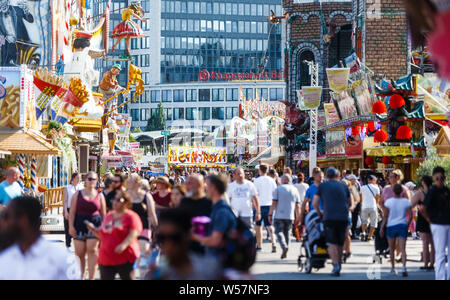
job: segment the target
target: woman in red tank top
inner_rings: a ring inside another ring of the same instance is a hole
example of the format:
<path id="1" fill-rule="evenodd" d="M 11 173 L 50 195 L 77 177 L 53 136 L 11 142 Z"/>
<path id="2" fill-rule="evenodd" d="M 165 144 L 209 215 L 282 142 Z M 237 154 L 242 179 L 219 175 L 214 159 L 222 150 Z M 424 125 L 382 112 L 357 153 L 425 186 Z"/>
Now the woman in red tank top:
<path id="1" fill-rule="evenodd" d="M 171 199 L 171 185 L 168 178 L 164 176 L 160 176 L 156 181 L 156 187 L 157 187 L 156 191 L 152 195 L 155 202 L 155 207 L 157 212 L 159 211 L 170 207 Z"/>
<path id="2" fill-rule="evenodd" d="M 74 194 L 71 201 L 71 206 L 69 220 L 69 232 L 74 239 L 75 253 L 79 257 L 81 265 L 82 279 L 84 279 L 86 261 L 85 257 L 87 253 L 88 261 L 89 279 L 94 281 L 96 271 L 98 251 L 98 246 L 99 242 L 96 236 L 89 231 L 86 225 L 87 222 L 92 224 L 96 227 L 100 227 L 103 219 L 106 214 L 106 205 L 104 196 L 96 190 L 98 178 L 96 172 L 89 172 L 85 178 L 85 188 L 82 190 Z"/>

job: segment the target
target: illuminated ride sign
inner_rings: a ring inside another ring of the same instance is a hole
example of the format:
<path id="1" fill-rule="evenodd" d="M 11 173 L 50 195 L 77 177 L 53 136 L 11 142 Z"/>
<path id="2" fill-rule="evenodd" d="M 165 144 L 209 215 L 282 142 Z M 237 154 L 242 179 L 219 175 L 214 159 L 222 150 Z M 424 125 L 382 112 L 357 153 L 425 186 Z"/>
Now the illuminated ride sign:
<path id="1" fill-rule="evenodd" d="M 169 164 L 175 164 L 198 165 L 204 165 L 227 164 L 227 155 L 226 148 L 216 147 L 204 147 L 200 148 L 190 147 L 183 147 L 169 146 L 169 155 L 168 160 Z"/>
<path id="2" fill-rule="evenodd" d="M 250 72 L 240 73 L 226 73 L 217 72 L 213 71 L 212 73 L 205 69 L 199 72 L 199 80 L 204 82 L 208 81 L 217 80 L 231 81 L 242 80 L 283 80 L 285 75 L 284 76 L 284 71 L 267 71 L 259 73 Z"/>

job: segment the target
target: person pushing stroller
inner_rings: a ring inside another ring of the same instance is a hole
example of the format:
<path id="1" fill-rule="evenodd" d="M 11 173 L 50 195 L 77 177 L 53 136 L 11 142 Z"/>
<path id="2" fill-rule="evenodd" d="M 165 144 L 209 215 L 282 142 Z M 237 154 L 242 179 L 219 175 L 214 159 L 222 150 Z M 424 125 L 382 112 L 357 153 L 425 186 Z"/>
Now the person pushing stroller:
<path id="1" fill-rule="evenodd" d="M 326 173 L 327 181 L 320 184 L 314 197 L 313 202 L 313 206 L 315 210 L 324 223 L 325 231 L 325 237 L 328 247 L 328 252 L 333 264 L 333 269 L 331 275 L 336 276 L 340 276 L 343 247 L 345 239 L 345 235 L 348 224 L 349 207 L 351 207 L 352 203 L 350 192 L 346 184 L 338 180 L 339 176 L 339 171 L 331 166 Z M 320 210 L 319 201 L 322 201 L 323 207 L 323 212 Z"/>

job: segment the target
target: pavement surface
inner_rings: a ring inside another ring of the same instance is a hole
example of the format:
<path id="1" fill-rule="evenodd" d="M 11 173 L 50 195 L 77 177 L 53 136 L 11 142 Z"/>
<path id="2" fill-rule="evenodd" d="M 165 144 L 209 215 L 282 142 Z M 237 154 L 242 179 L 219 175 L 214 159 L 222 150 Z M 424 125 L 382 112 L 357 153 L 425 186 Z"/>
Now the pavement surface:
<path id="1" fill-rule="evenodd" d="M 332 268 L 331 261 L 328 259 L 324 269 L 317 270 L 313 270 L 311 274 L 306 274 L 304 272 L 299 272 L 297 262 L 300 251 L 301 244 L 293 240 L 290 242 L 289 251 L 286 259 L 280 260 L 281 250 L 277 244 L 277 253 L 271 253 L 271 244 L 267 241 L 264 242 L 262 251 L 258 252 L 257 261 L 253 267 L 252 272 L 257 279 L 262 280 L 370 280 L 374 279 L 383 280 L 434 280 L 434 272 L 427 272 L 419 269 L 423 264 L 420 260 L 422 245 L 421 241 L 409 238 L 407 242 L 407 251 L 408 259 L 407 263 L 408 277 L 404 278 L 401 275 L 402 267 L 400 263 L 395 265 L 399 274 L 396 276 L 390 275 L 390 264 L 389 259 L 382 257 L 382 263 L 373 263 L 373 257 L 375 250 L 373 241 L 369 242 L 352 241 L 352 255 L 342 267 L 341 276 L 337 277 L 330 276 Z M 64 248 L 64 235 L 60 234 L 46 234 L 45 238 L 54 242 Z M 99 279 L 99 273 L 95 278 Z M 73 253 L 73 244 L 71 250 Z"/>

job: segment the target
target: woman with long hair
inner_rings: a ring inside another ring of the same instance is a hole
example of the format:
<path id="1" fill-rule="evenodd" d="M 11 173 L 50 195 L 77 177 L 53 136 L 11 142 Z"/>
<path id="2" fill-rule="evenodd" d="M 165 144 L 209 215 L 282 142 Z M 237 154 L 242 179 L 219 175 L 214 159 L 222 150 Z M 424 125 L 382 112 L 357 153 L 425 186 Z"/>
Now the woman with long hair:
<path id="1" fill-rule="evenodd" d="M 63 194 L 64 204 L 64 223 L 65 235 L 66 247 L 70 249 L 72 237 L 69 233 L 69 221 L 70 207 L 72 196 L 78 191 L 82 189 L 81 180 L 81 175 L 77 172 L 72 174 L 70 183 L 67 186 L 64 190 Z"/>
<path id="2" fill-rule="evenodd" d="M 94 172 L 89 172 L 86 176 L 84 189 L 79 191 L 74 194 L 71 201 L 69 221 L 69 232 L 74 239 L 75 250 L 75 254 L 80 258 L 82 277 L 83 280 L 85 275 L 86 253 L 88 258 L 88 262 L 89 280 L 94 280 L 97 266 L 98 248 L 99 241 L 96 236 L 91 233 L 87 228 L 86 223 L 90 223 L 97 227 L 101 226 L 102 220 L 106 214 L 106 205 L 104 196 L 97 191 L 97 187 L 98 175 Z"/>
<path id="3" fill-rule="evenodd" d="M 155 210 L 155 206 L 154 201 L 150 193 L 145 192 L 141 187 L 142 185 L 142 179 L 138 174 L 134 173 L 128 177 L 127 182 L 127 192 L 131 198 L 132 206 L 132 210 L 140 217 L 143 227 L 143 229 L 138 238 L 138 241 L 140 248 L 142 254 L 148 254 L 150 249 L 151 233 L 151 227 L 156 228 L 158 224 L 156 215 Z"/>
<path id="4" fill-rule="evenodd" d="M 413 196 L 412 203 L 412 207 L 418 206 L 418 213 L 416 225 L 416 229 L 419 234 L 422 241 L 423 251 L 423 258 L 424 266 L 419 269 L 430 271 L 434 270 L 435 255 L 434 244 L 431 232 L 430 225 L 421 212 L 426 195 L 431 187 L 433 182 L 432 176 L 423 176 L 421 180 L 421 189 Z"/>
<path id="5" fill-rule="evenodd" d="M 185 197 L 187 192 L 185 186 L 183 185 L 177 185 L 173 187 L 171 195 L 171 207 L 174 208 L 179 207 L 183 198 Z"/>

